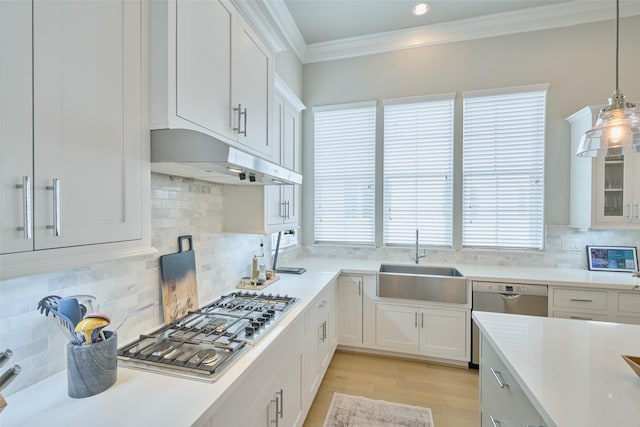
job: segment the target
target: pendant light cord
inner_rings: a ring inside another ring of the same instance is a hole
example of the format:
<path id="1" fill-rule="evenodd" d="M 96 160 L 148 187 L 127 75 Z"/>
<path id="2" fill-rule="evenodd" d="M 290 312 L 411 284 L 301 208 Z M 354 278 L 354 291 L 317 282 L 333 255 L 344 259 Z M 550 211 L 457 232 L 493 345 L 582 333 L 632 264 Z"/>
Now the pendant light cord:
<path id="1" fill-rule="evenodd" d="M 616 92 L 619 92 L 619 72 L 618 68 L 619 56 L 619 0 L 616 0 L 616 67 L 615 71 L 616 73 L 616 77 L 615 82 Z"/>

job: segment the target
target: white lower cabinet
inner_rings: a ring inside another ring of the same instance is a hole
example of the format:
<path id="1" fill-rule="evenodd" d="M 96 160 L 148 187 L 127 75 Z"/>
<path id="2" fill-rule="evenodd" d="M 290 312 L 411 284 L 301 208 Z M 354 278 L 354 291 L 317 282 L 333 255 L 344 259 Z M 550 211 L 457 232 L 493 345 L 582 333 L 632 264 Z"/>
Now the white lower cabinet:
<path id="1" fill-rule="evenodd" d="M 603 321 L 636 324 L 640 324 L 640 291 L 629 291 L 609 289 L 598 289 L 594 288 L 586 289 L 577 283 L 575 287 L 549 287 L 549 305 L 548 309 L 549 317 L 583 320 Z"/>
<path id="2" fill-rule="evenodd" d="M 542 418 L 514 378 L 512 374 L 487 340 L 483 337 L 481 341 L 480 380 L 480 403 L 481 427 L 506 427 L 517 426 L 540 427 L 545 426 Z"/>
<path id="3" fill-rule="evenodd" d="M 375 310 L 375 347 L 383 350 L 421 355 L 440 358 L 463 361 L 468 361 L 469 313 L 466 309 L 449 309 L 401 305 L 395 304 L 377 303 Z"/>
<path id="4" fill-rule="evenodd" d="M 305 327 L 305 342 L 303 360 L 304 381 L 305 409 L 310 406 L 331 360 L 337 344 L 337 338 L 335 320 L 335 301 L 336 281 L 333 281 L 315 298 L 306 312 Z"/>
<path id="5" fill-rule="evenodd" d="M 363 284 L 364 280 L 363 276 L 357 275 L 342 275 L 338 277 L 337 290 L 337 306 L 338 344 L 342 345 L 359 346 L 363 346 Z"/>

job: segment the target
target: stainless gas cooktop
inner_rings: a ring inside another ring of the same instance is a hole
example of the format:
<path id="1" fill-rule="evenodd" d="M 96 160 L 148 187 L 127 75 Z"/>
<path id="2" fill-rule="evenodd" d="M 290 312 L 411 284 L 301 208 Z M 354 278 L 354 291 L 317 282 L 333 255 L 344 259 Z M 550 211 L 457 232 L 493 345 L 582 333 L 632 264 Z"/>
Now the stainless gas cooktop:
<path id="1" fill-rule="evenodd" d="M 286 312 L 299 300 L 293 297 L 245 292 L 235 292 L 224 296 L 198 310 L 190 312 L 185 316 L 148 334 L 141 335 L 139 339 L 119 349 L 118 354 L 121 365 L 171 375 L 212 382 L 245 351 L 283 317 Z"/>

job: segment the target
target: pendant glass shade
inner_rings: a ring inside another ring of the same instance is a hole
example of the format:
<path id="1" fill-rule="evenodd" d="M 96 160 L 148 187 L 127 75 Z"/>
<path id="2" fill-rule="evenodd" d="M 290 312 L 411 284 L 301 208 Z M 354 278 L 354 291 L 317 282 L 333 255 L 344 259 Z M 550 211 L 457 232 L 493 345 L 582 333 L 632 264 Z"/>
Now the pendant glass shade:
<path id="1" fill-rule="evenodd" d="M 640 109 L 637 109 L 635 104 L 627 103 L 624 96 L 618 87 L 619 27 L 619 0 L 616 0 L 616 37 L 615 66 L 616 86 L 613 97 L 609 99 L 609 105 L 601 110 L 594 127 L 587 131 L 582 138 L 576 154 L 587 157 L 622 155 L 640 153 Z"/>
<path id="2" fill-rule="evenodd" d="M 636 108 L 625 106 L 627 107 L 615 108 L 606 107 L 599 114 L 595 126 L 586 132 L 583 136 L 576 154 L 585 157 L 606 156 L 623 155 L 636 153 L 640 153 L 640 111 Z"/>

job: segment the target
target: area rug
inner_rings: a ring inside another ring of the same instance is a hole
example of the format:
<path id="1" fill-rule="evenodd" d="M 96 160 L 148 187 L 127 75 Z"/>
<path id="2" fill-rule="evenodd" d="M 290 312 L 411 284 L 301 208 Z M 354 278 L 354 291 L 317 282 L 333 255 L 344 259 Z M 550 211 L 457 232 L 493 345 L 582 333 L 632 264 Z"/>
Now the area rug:
<path id="1" fill-rule="evenodd" d="M 431 410 L 427 408 L 394 403 L 381 400 L 373 400 L 362 397 L 338 393 L 334 393 L 328 413 L 324 423 L 324 427 L 389 427 L 393 426 L 420 427 L 433 427 L 433 422 Z"/>

